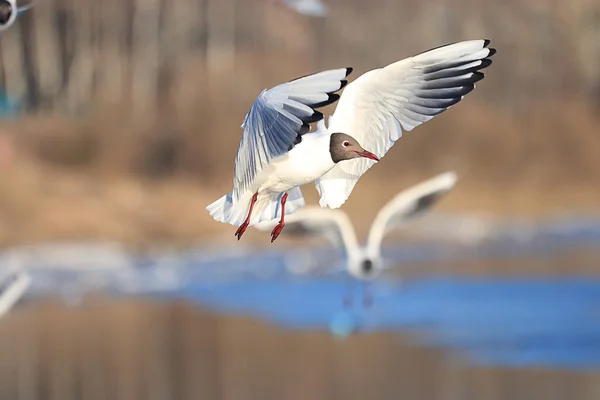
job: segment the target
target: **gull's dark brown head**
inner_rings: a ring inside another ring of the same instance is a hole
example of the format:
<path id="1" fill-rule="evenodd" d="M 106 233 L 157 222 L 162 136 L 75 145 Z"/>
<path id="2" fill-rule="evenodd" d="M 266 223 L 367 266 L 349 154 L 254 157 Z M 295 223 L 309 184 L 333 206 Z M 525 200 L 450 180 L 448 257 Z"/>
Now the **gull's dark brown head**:
<path id="1" fill-rule="evenodd" d="M 0 0 L 0 24 L 3 25 L 9 22 L 13 12 L 13 7 L 11 3 L 9 1 L 5 0 Z"/>
<path id="2" fill-rule="evenodd" d="M 373 263 L 370 259 L 366 259 L 362 261 L 361 266 L 362 273 L 365 275 L 370 275 L 373 271 Z"/>
<path id="3" fill-rule="evenodd" d="M 341 161 L 362 157 L 370 159 L 375 161 L 379 161 L 378 157 L 374 154 L 366 150 L 352 137 L 343 133 L 332 133 L 330 141 L 330 151 L 331 157 L 334 163 L 337 163 Z"/>

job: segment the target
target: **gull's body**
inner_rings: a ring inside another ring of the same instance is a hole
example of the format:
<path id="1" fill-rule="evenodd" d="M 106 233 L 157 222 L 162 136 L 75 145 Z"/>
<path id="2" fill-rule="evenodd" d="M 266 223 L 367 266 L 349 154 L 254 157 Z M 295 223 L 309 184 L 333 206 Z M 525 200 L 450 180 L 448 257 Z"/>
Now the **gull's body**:
<path id="1" fill-rule="evenodd" d="M 16 0 L 0 0 L 0 32 L 6 30 L 13 25 L 16 20 L 18 15 L 34 6 L 32 3 L 19 7 L 18 8 Z"/>
<path id="2" fill-rule="evenodd" d="M 330 139 L 327 134 L 326 130 L 322 129 L 323 125 L 319 123 L 319 128 L 316 132 L 303 135 L 301 143 L 297 145 L 286 154 L 276 159 L 265 169 L 258 174 L 251 187 L 251 191 L 257 191 L 261 194 L 268 196 L 278 195 L 291 189 L 313 182 L 316 177 L 321 176 L 328 171 L 335 165 L 331 158 L 328 149 L 328 143 Z"/>
<path id="3" fill-rule="evenodd" d="M 281 213 L 280 209 L 280 203 L 283 193 L 287 193 L 286 210 L 286 215 L 294 212 L 305 204 L 299 187 L 314 181 L 315 177 L 322 175 L 331 169 L 334 164 L 331 160 L 325 142 L 329 140 L 329 136 L 321 131 L 303 135 L 302 142 L 284 155 L 275 159 L 263 170 L 258 173 L 249 190 L 242 195 L 241 202 L 251 204 L 254 193 L 258 193 L 254 205 L 254 212 L 249 222 L 249 226 L 261 221 L 270 220 Z M 228 222 L 237 226 L 242 226 L 247 213 L 247 208 L 232 210 Z M 227 201 L 208 206 L 212 216 L 216 213 L 225 214 L 228 210 L 209 208 L 215 205 L 222 207 L 227 207 Z"/>
<path id="4" fill-rule="evenodd" d="M 402 135 L 403 130 L 409 131 L 439 114 L 458 102 L 475 87 L 475 83 L 485 77 L 479 70 L 490 65 L 495 50 L 488 48 L 489 40 L 472 40 L 440 47 L 363 74 L 345 88 L 341 97 L 333 93 L 347 86 L 346 77 L 352 72 L 351 68 L 325 71 L 282 84 L 261 93 L 244 120 L 242 138 L 235 161 L 233 190 L 207 207 L 214 220 L 239 226 L 236 235 L 239 239 L 248 226 L 281 218 L 272 233 L 273 242 L 284 227 L 284 216 L 292 214 L 305 205 L 299 186 L 313 181 L 319 193 L 321 207 L 338 208 L 346 201 L 360 177 L 393 146 Z M 340 100 L 326 127 L 318 108 L 334 103 Z M 309 123 L 319 122 L 316 132 L 308 133 Z"/>
<path id="5" fill-rule="evenodd" d="M 427 211 L 449 191 L 454 187 L 458 176 L 453 172 L 446 172 L 409 188 L 399 193 L 380 210 L 370 228 L 365 246 L 359 243 L 354 228 L 347 214 L 340 210 L 333 210 L 316 207 L 308 207 L 288 217 L 286 223 L 289 234 L 298 236 L 311 237 L 323 237 L 329 240 L 333 245 L 342 249 L 346 256 L 345 268 L 350 275 L 359 280 L 368 281 L 376 278 L 387 268 L 381 255 L 381 244 L 386 234 L 402 227 L 407 223 Z M 261 223 L 255 226 L 259 230 L 269 230 L 275 224 L 271 221 Z"/>

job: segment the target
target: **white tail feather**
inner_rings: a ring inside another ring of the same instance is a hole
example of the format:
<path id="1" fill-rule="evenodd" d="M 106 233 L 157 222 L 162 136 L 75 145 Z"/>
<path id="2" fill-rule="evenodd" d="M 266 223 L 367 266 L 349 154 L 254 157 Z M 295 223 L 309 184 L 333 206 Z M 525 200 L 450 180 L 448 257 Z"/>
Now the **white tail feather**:
<path id="1" fill-rule="evenodd" d="M 226 223 L 236 226 L 240 226 L 246 219 L 252 199 L 253 193 L 247 192 L 241 196 L 240 200 L 234 203 L 231 192 L 211 204 L 206 208 L 214 219 L 219 222 Z M 281 204 L 280 202 L 282 194 L 276 197 L 264 196 L 259 195 L 254 206 L 250 222 L 250 226 L 266 221 L 270 221 L 281 217 Z M 302 208 L 305 204 L 302 194 L 299 188 L 294 188 L 287 192 L 288 196 L 285 207 L 285 215 L 291 214 Z"/>

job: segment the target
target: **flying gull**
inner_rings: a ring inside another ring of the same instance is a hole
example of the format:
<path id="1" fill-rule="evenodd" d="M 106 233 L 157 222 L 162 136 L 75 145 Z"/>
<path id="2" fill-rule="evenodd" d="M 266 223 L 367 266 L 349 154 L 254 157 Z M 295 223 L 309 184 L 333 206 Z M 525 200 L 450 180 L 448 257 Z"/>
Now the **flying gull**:
<path id="1" fill-rule="evenodd" d="M 327 5 L 320 0 L 275 0 L 280 4 L 282 4 L 295 11 L 306 16 L 315 17 L 325 17 L 328 13 L 328 9 Z"/>
<path id="2" fill-rule="evenodd" d="M 346 270 L 351 276 L 362 281 L 370 281 L 376 279 L 386 267 L 381 256 L 381 244 L 385 235 L 404 226 L 409 222 L 422 215 L 438 202 L 448 192 L 454 187 L 458 176 L 453 172 L 446 172 L 413 186 L 399 193 L 380 210 L 373 222 L 368 233 L 366 246 L 359 245 L 354 228 L 347 214 L 341 210 L 331 210 L 315 206 L 306 208 L 286 218 L 287 233 L 291 235 L 309 237 L 313 236 L 326 238 L 335 246 L 343 249 L 347 259 Z M 270 230 L 274 224 L 273 220 L 256 224 L 254 228 L 264 231 Z M 365 298 L 365 305 L 370 303 L 369 298 Z"/>
<path id="3" fill-rule="evenodd" d="M 239 240 L 249 226 L 279 218 L 279 222 L 272 230 L 271 243 L 278 237 L 285 225 L 285 216 L 294 213 L 305 204 L 299 187 L 314 181 L 319 194 L 321 207 L 338 208 L 346 201 L 361 175 L 383 156 L 402 135 L 402 130 L 410 131 L 459 102 L 485 76 L 480 70 L 489 66 L 495 50 L 488 47 L 490 40 L 470 40 L 442 46 L 365 73 L 348 85 L 345 79 L 352 71 L 352 67 L 330 70 L 306 76 L 262 91 L 244 119 L 242 139 L 235 159 L 233 190 L 206 208 L 215 220 L 239 227 L 235 233 Z M 334 103 L 339 99 L 338 104 L 326 127 L 323 114 L 315 109 Z M 318 122 L 316 131 L 309 133 L 309 123 Z M 346 87 L 340 98 L 336 92 Z"/>

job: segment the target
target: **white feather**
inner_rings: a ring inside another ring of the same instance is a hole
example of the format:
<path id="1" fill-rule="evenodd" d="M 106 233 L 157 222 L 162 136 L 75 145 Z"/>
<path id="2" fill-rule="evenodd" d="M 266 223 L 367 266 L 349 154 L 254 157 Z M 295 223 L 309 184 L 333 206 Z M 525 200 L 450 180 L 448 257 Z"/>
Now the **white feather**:
<path id="1" fill-rule="evenodd" d="M 209 205 L 207 209 L 212 217 L 218 222 L 227 223 L 236 226 L 240 226 L 247 217 L 252 197 L 252 192 L 246 192 L 240 201 L 233 202 L 231 192 Z M 271 221 L 281 217 L 281 208 L 280 201 L 283 193 L 277 195 L 259 195 L 254 207 L 250 221 L 250 226 L 257 224 L 263 221 Z M 288 190 L 288 197 L 285 209 L 285 215 L 292 214 L 305 205 L 305 201 L 299 188 L 298 187 Z"/>
<path id="2" fill-rule="evenodd" d="M 457 181 L 457 175 L 454 171 L 449 171 L 413 186 L 406 190 L 399 193 L 380 210 L 373 222 L 369 231 L 367 242 L 367 254 L 373 258 L 379 258 L 382 240 L 385 234 L 398 228 L 427 211 L 444 195 L 454 187 Z"/>

